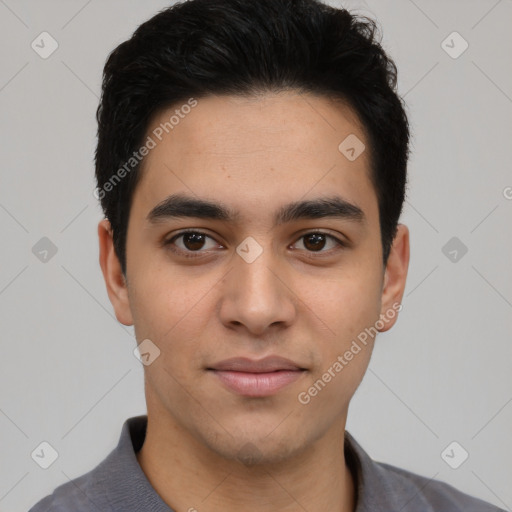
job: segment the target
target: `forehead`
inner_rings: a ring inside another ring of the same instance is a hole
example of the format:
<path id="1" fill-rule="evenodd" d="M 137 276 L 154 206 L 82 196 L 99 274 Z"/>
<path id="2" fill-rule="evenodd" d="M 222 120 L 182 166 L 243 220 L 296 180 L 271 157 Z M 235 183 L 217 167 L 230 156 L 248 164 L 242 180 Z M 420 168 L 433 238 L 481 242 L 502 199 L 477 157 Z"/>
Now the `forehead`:
<path id="1" fill-rule="evenodd" d="M 154 143 L 141 168 L 142 176 L 135 194 L 134 203 L 138 203 L 148 211 L 167 196 L 179 192 L 203 198 L 218 199 L 243 215 L 244 209 L 251 208 L 251 216 L 257 211 L 261 216 L 274 203 L 291 202 L 312 197 L 340 195 L 350 202 L 357 204 L 370 215 L 377 212 L 376 197 L 370 178 L 368 144 L 364 130 L 356 115 L 347 105 L 321 97 L 291 92 L 282 92 L 251 97 L 225 96 L 213 96 L 197 99 L 194 107 L 182 108 L 187 102 L 159 112 L 151 121 L 146 134 Z M 356 158 L 347 158 L 347 146 L 354 147 Z"/>

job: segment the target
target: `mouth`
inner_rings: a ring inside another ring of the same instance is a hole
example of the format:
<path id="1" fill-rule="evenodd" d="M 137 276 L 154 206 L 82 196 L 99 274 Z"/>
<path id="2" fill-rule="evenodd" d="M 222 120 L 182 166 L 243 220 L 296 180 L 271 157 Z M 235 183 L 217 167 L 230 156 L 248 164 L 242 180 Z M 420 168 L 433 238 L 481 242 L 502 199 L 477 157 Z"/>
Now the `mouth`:
<path id="1" fill-rule="evenodd" d="M 307 369 L 287 359 L 275 356 L 271 356 L 260 360 L 253 360 L 246 358 L 232 358 L 218 363 L 206 369 L 211 373 L 230 391 L 240 395 L 251 397 L 261 397 L 274 395 L 282 389 L 301 378 Z"/>

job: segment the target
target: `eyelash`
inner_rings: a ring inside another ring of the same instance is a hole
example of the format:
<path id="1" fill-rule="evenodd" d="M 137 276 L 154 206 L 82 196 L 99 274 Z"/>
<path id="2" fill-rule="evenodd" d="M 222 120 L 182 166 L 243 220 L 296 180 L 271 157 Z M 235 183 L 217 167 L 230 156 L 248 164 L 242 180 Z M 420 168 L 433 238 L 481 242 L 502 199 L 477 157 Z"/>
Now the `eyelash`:
<path id="1" fill-rule="evenodd" d="M 163 245 L 168 247 L 173 252 L 181 255 L 187 258 L 194 258 L 201 257 L 201 254 L 208 251 L 184 251 L 173 246 L 174 241 L 185 234 L 194 233 L 200 234 L 212 239 L 214 238 L 200 230 L 188 229 L 175 235 L 171 238 L 163 242 Z M 338 250 L 346 248 L 348 244 L 334 236 L 321 230 L 312 230 L 298 237 L 297 241 L 311 234 L 321 234 L 333 240 L 338 246 L 335 250 Z M 320 251 L 317 253 L 314 251 L 306 251 L 312 254 L 330 253 L 333 249 L 327 251 Z"/>

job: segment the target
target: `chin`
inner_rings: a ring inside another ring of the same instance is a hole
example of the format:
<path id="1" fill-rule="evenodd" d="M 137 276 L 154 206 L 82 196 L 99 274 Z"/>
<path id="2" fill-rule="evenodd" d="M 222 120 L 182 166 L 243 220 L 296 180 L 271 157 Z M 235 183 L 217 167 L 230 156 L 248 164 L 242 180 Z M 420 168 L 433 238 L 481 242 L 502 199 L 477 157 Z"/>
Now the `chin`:
<path id="1" fill-rule="evenodd" d="M 224 431 L 215 433 L 207 438 L 203 437 L 203 441 L 209 449 L 226 460 L 236 460 L 249 467 L 253 467 L 276 464 L 298 455 L 307 449 L 312 440 L 305 439 L 303 429 L 300 434 L 283 429 L 278 432 L 275 427 L 279 422 L 270 428 L 263 427 L 259 428 L 254 426 L 244 429 L 240 428 L 232 429 L 233 437 Z"/>
<path id="2" fill-rule="evenodd" d="M 219 455 L 228 460 L 238 461 L 248 467 L 256 467 L 276 464 L 286 460 L 301 451 L 300 447 L 268 442 L 249 441 L 245 439 L 240 439 L 235 443 L 231 442 L 230 445 L 223 445 L 209 446 Z"/>

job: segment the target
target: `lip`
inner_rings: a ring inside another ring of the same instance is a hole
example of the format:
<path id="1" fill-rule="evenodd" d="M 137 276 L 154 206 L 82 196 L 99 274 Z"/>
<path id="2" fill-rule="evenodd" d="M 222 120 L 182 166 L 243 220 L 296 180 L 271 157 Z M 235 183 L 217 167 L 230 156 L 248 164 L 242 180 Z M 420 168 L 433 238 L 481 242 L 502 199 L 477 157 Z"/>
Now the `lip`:
<path id="1" fill-rule="evenodd" d="M 232 358 L 216 363 L 207 369 L 222 371 L 232 371 L 254 373 L 266 373 L 281 370 L 289 370 L 293 371 L 306 369 L 289 359 L 277 356 L 267 356 L 267 357 L 257 360 L 244 357 L 238 357 Z"/>
<path id="2" fill-rule="evenodd" d="M 259 360 L 254 360 L 242 357 L 225 360 L 215 364 L 207 369 L 211 372 L 231 391 L 244 396 L 259 397 L 272 395 L 299 379 L 306 370 L 289 359 L 276 356 L 270 356 Z"/>

